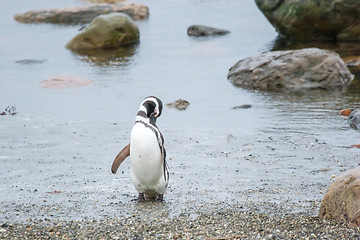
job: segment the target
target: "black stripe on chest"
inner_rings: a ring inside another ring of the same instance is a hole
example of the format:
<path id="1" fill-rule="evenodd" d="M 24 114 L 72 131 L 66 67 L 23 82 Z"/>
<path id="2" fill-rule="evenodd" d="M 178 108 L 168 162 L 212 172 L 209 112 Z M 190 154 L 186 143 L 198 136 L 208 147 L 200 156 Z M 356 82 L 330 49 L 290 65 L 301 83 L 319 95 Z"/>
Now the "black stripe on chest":
<path id="1" fill-rule="evenodd" d="M 146 127 L 152 130 L 155 134 L 161 153 L 163 153 L 163 142 L 164 140 L 162 135 L 158 129 L 155 125 L 151 124 L 141 121 L 137 120 L 139 121 L 135 121 L 135 125 L 136 123 L 140 123 L 142 124 Z"/>

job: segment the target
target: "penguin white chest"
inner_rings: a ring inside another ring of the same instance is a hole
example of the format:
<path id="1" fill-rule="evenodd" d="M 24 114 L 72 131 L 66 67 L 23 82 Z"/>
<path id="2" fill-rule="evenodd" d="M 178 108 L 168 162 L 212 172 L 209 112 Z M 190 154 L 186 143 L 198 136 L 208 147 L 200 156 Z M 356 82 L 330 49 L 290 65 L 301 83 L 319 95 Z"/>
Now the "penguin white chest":
<path id="1" fill-rule="evenodd" d="M 133 128 L 131 134 L 130 154 L 131 162 L 131 169 L 134 186 L 138 189 L 141 185 L 141 188 L 152 188 L 152 186 L 156 185 L 163 174 L 162 154 L 159 146 L 158 139 L 156 132 L 151 128 L 142 123 L 136 123 Z"/>

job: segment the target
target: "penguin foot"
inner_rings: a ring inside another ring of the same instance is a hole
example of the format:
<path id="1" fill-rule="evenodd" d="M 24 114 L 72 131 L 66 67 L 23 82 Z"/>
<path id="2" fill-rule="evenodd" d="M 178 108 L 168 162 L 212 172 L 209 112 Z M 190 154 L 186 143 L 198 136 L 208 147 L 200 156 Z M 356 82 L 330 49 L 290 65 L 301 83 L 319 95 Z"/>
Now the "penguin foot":
<path id="1" fill-rule="evenodd" d="M 145 198 L 144 193 L 139 193 L 138 200 L 140 202 L 146 201 L 145 200 Z"/>
<path id="2" fill-rule="evenodd" d="M 163 196 L 163 194 L 158 194 L 158 196 L 156 200 L 160 202 L 163 202 L 164 201 Z"/>

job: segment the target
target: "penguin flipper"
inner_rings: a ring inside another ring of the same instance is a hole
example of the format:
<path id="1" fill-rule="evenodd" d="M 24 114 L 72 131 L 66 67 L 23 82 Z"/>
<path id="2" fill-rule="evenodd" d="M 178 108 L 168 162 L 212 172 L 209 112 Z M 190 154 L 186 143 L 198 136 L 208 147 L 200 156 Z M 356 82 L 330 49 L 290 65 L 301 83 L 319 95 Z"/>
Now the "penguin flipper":
<path id="1" fill-rule="evenodd" d="M 111 168 L 111 172 L 114 174 L 116 173 L 120 165 L 130 154 L 130 143 L 124 147 L 119 153 L 114 160 L 114 161 Z"/>

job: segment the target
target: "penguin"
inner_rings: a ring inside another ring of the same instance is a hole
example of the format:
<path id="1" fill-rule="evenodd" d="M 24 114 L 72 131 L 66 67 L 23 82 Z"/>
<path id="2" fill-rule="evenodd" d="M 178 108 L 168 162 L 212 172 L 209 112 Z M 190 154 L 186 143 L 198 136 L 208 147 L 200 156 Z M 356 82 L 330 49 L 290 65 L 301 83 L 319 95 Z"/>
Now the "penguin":
<path id="1" fill-rule="evenodd" d="M 163 201 L 163 195 L 167 188 L 169 180 L 169 172 L 166 160 L 166 151 L 164 147 L 164 139 L 162 134 L 156 125 L 156 119 L 161 116 L 163 104 L 161 100 L 154 96 L 149 96 L 142 101 L 136 116 L 134 125 L 131 132 L 130 143 L 124 147 L 116 157 L 112 165 L 111 171 L 114 175 L 121 163 L 129 156 L 131 160 L 131 174 L 133 185 L 139 194 L 138 199 L 139 201 L 143 201 L 148 198 Z"/>

